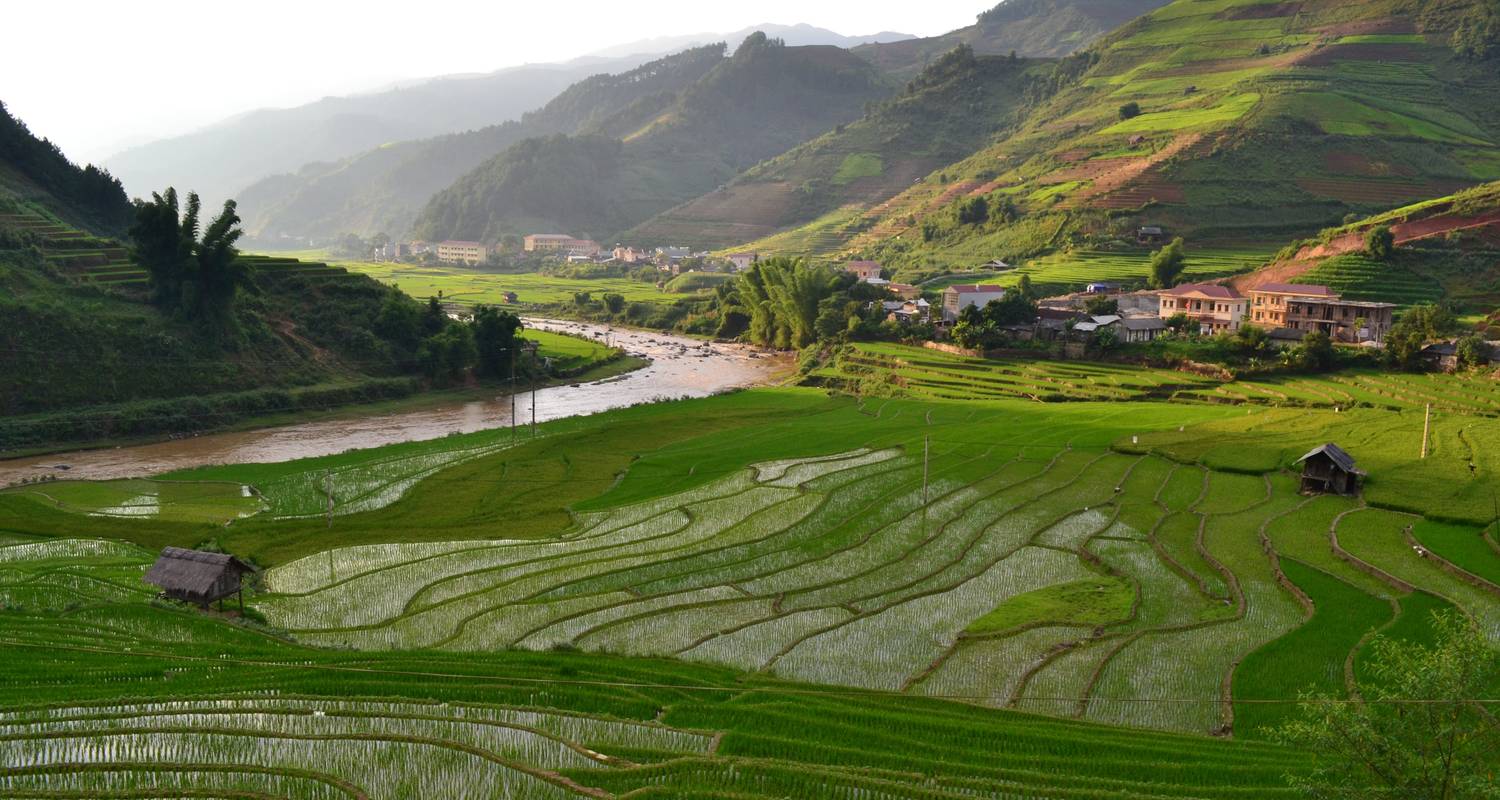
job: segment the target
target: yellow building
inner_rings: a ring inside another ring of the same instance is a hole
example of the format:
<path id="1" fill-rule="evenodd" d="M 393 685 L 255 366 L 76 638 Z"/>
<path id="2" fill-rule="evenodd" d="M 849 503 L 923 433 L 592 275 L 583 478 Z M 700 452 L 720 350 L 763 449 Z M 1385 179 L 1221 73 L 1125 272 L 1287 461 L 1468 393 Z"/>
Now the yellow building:
<path id="1" fill-rule="evenodd" d="M 461 263 L 475 265 L 485 262 L 487 255 L 487 248 L 479 242 L 450 240 L 439 243 L 436 249 L 439 261 L 450 263 Z"/>

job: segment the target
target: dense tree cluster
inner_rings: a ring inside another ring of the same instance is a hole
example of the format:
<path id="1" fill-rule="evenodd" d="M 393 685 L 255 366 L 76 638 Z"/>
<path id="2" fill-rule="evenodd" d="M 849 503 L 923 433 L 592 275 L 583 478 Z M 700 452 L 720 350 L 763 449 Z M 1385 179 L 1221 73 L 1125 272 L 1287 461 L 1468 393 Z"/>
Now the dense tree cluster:
<path id="1" fill-rule="evenodd" d="M 186 208 L 179 208 L 178 194 L 170 186 L 164 193 L 154 193 L 151 200 L 137 202 L 135 222 L 129 230 L 131 259 L 149 273 L 153 301 L 159 306 L 221 329 L 232 326 L 234 302 L 241 290 L 251 285 L 248 270 L 239 259 L 239 252 L 235 245 L 241 235 L 235 201 L 228 199 L 219 215 L 200 233 L 201 203 L 196 193 L 188 193 Z"/>
<path id="2" fill-rule="evenodd" d="M 1387 355 L 1391 364 L 1397 367 L 1410 370 L 1419 369 L 1422 365 L 1420 353 L 1427 342 L 1450 335 L 1457 329 L 1458 323 L 1451 311 L 1444 307 L 1431 304 L 1418 304 L 1408 309 L 1395 323 L 1385 337 Z"/>
<path id="3" fill-rule="evenodd" d="M 114 233 L 125 230 L 131 219 L 131 206 L 121 183 L 106 170 L 90 165 L 81 168 L 69 161 L 59 148 L 49 140 L 36 138 L 22 121 L 10 115 L 4 104 L 0 101 L 0 163 L 5 163 L 51 194 L 65 207 L 76 211 L 83 220 L 104 232 Z"/>
<path id="4" fill-rule="evenodd" d="M 1182 237 L 1177 237 L 1171 243 L 1154 253 L 1150 261 L 1150 285 L 1154 288 L 1162 289 L 1175 287 L 1186 267 L 1185 243 Z"/>

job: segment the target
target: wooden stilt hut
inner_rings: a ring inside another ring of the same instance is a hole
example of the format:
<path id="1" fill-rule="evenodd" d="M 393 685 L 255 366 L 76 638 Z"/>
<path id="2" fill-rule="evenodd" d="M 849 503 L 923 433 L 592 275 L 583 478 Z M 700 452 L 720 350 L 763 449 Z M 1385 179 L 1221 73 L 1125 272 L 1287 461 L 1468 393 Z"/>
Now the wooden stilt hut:
<path id="1" fill-rule="evenodd" d="M 164 596 L 196 604 L 204 608 L 214 601 L 221 601 L 231 595 L 238 595 L 240 607 L 243 611 L 242 583 L 244 575 L 254 571 L 251 566 L 228 554 L 206 552 L 166 546 L 156 562 L 144 576 L 143 580 L 160 588 Z"/>

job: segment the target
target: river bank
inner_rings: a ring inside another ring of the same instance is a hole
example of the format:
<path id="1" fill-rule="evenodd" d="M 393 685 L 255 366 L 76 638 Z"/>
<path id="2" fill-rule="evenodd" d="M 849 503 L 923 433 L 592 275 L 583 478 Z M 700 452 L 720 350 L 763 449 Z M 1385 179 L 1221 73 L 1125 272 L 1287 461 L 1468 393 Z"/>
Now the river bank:
<path id="1" fill-rule="evenodd" d="M 512 397 L 492 386 L 465 390 L 446 397 L 413 397 L 369 407 L 337 409 L 322 417 L 299 415 L 294 423 L 221 432 L 171 440 L 98 449 L 76 450 L 0 460 L 0 486 L 46 475 L 75 479 L 103 479 L 151 475 L 179 469 L 225 463 L 283 461 L 511 425 Z M 707 396 L 714 393 L 772 382 L 785 368 L 782 359 L 766 357 L 743 345 L 705 343 L 679 336 L 568 321 L 527 319 L 528 327 L 588 337 L 622 349 L 626 358 L 604 367 L 614 372 L 592 372 L 555 386 L 538 386 L 535 396 L 537 422 L 663 399 Z M 530 423 L 532 392 L 515 396 L 516 424 Z M 634 371 L 619 371 L 641 363 Z"/>

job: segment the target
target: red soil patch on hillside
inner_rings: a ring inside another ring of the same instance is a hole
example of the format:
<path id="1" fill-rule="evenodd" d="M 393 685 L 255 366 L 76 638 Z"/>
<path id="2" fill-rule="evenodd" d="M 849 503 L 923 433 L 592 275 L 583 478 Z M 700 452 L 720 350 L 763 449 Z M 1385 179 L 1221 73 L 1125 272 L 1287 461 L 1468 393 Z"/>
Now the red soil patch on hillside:
<path id="1" fill-rule="evenodd" d="M 1386 180 L 1350 177 L 1346 178 L 1305 178 L 1297 181 L 1297 185 L 1313 195 L 1359 204 L 1394 206 L 1423 199 L 1443 196 L 1465 188 L 1468 184 L 1459 182 Z"/>
<path id="2" fill-rule="evenodd" d="M 1177 135 L 1167 146 L 1145 158 L 1110 159 L 1113 168 L 1093 178 L 1091 184 L 1074 193 L 1063 202 L 1063 207 L 1076 207 L 1084 204 L 1110 208 L 1133 208 L 1153 200 L 1160 202 L 1179 203 L 1185 200 L 1181 187 L 1162 177 L 1158 166 L 1178 155 L 1190 157 L 1206 155 L 1212 149 L 1212 141 L 1199 133 Z"/>
<path id="3" fill-rule="evenodd" d="M 1407 34 L 1417 32 L 1414 23 L 1408 18 L 1391 16 L 1382 18 L 1344 22 L 1318 28 L 1315 32 L 1331 37 L 1380 34 Z"/>
<path id="4" fill-rule="evenodd" d="M 1087 149 L 1072 149 L 1056 154 L 1055 158 L 1059 161 L 1065 163 L 1073 163 L 1085 161 L 1092 155 L 1092 151 Z"/>
<path id="5" fill-rule="evenodd" d="M 1050 173 L 1037 180 L 1040 185 L 1050 185 L 1075 181 L 1092 181 L 1100 179 L 1126 167 L 1134 162 L 1147 160 L 1143 157 L 1119 157 L 1094 160 L 1080 163 L 1073 166 Z"/>
<path id="6" fill-rule="evenodd" d="M 1394 175 L 1406 177 L 1414 175 L 1416 171 L 1407 166 L 1373 161 L 1365 154 L 1348 151 L 1331 151 L 1324 154 L 1323 161 L 1324 166 L 1329 172 L 1344 175 L 1355 175 L 1376 177 Z"/>
<path id="7" fill-rule="evenodd" d="M 1230 284 L 1243 291 L 1271 282 L 1286 282 L 1307 272 L 1328 258 L 1362 250 L 1365 246 L 1366 231 L 1361 230 L 1340 235 L 1323 244 L 1302 248 L 1289 260 L 1278 262 L 1258 271 L 1237 277 Z M 1397 245 L 1444 235 L 1456 231 L 1476 231 L 1486 238 L 1500 235 L 1500 210 L 1472 216 L 1439 215 L 1390 225 Z"/>
<path id="8" fill-rule="evenodd" d="M 1233 20 L 1252 20 L 1277 18 L 1294 16 L 1301 11 L 1306 3 L 1300 2 L 1283 2 L 1275 3 L 1235 7 L 1224 10 L 1215 15 L 1216 19 Z"/>

